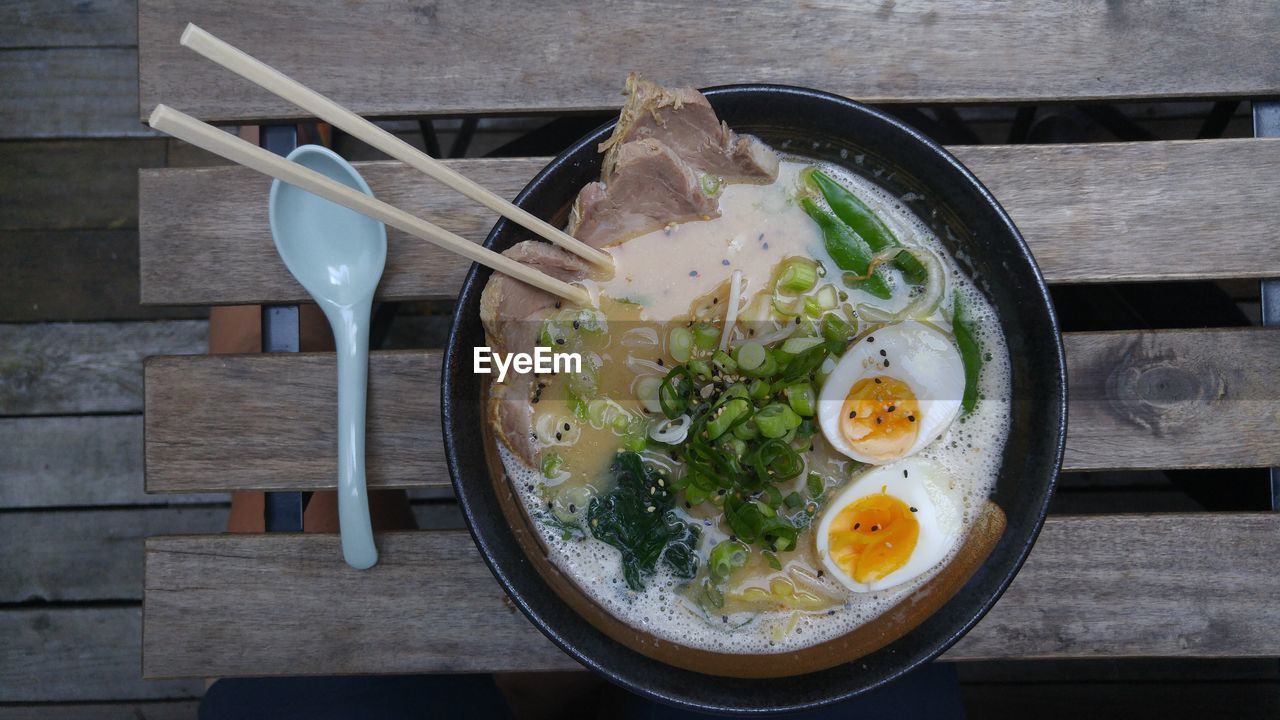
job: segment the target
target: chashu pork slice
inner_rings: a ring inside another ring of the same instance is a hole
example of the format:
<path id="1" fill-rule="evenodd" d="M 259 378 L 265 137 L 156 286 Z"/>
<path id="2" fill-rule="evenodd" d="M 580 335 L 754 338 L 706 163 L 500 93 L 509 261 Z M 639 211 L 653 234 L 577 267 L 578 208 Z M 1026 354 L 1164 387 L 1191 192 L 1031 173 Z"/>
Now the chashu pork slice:
<path id="1" fill-rule="evenodd" d="M 490 348 L 496 353 L 533 353 L 545 320 L 557 311 L 558 297 L 495 271 L 481 294 L 480 314 Z M 489 417 L 505 446 L 527 464 L 536 467 L 537 451 L 533 439 L 533 398 L 538 391 L 536 376 L 509 371 L 502 383 L 494 381 L 490 384 Z M 542 241 L 522 241 L 502 254 L 568 283 L 585 277 L 588 269 L 585 261 L 562 249 Z"/>
<path id="2" fill-rule="evenodd" d="M 614 132 L 599 148 L 605 154 L 602 177 L 607 184 L 621 159 L 620 153 L 629 142 L 651 138 L 661 141 L 698 172 L 718 177 L 727 183 L 767 183 L 776 180 L 779 160 L 774 151 L 754 137 L 737 134 L 718 118 L 710 104 L 702 94 L 691 88 L 668 89 L 633 74 L 628 77 L 625 91 L 627 99 Z"/>
<path id="3" fill-rule="evenodd" d="M 606 247 L 664 227 L 669 224 L 713 218 L 719 215 L 718 200 L 704 190 L 696 172 L 664 143 L 653 138 L 626 143 L 618 150 L 616 167 L 606 183 L 594 182 L 584 187 L 574 202 L 568 226 L 571 235 L 595 247 Z"/>

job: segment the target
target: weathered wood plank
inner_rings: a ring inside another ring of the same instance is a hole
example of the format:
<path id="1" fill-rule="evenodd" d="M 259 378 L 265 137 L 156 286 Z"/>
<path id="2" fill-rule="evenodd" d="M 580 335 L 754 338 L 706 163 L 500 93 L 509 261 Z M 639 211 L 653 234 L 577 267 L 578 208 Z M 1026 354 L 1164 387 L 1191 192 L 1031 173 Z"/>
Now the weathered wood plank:
<path id="1" fill-rule="evenodd" d="M 226 527 L 227 507 L 73 510 L 8 513 L 0 524 L 0 548 L 22 548 L 22 552 L 8 552 L 0 566 L 0 603 L 20 603 L 36 601 L 121 601 L 142 599 L 143 539 L 155 534 L 189 534 L 222 532 Z"/>
<path id="2" fill-rule="evenodd" d="M 0 687 L 0 703 L 9 703 L 176 699 L 201 697 L 204 686 L 203 680 L 161 681 L 142 680 L 139 671 L 142 626 L 140 606 L 125 607 L 22 609 L 0 610 Z"/>
<path id="3" fill-rule="evenodd" d="M 149 137 L 159 135 L 139 121 L 137 111 L 137 52 L 135 48 L 111 47 L 78 48 L 14 49 L 0 51 L 0 75 L 6 79 L 5 92 L 0 97 L 0 139 L 116 137 Z"/>
<path id="4" fill-rule="evenodd" d="M 1065 466 L 1071 469 L 1148 469 L 1270 466 L 1280 464 L 1280 445 L 1274 441 L 1280 428 L 1280 398 L 1275 389 L 1280 373 L 1280 332 L 1273 330 L 1221 329 L 1147 332 L 1079 333 L 1065 335 L 1069 374 L 1069 424 Z"/>
<path id="5" fill-rule="evenodd" d="M 955 147 L 951 149 L 993 190 L 1021 228 L 1049 282 L 1087 282 L 1189 278 L 1265 277 L 1280 274 L 1280 248 L 1269 229 L 1280 180 L 1280 140 L 1236 140 L 1068 145 Z M 270 181 L 242 168 L 147 170 L 141 173 L 140 231 L 143 303 L 153 304 L 222 304 L 299 301 L 307 296 L 278 259 L 269 232 L 264 201 Z M 495 222 L 493 214 L 397 163 L 357 164 L 379 197 L 479 242 Z M 384 299 L 454 298 L 470 263 L 394 230 L 389 232 L 388 262 L 379 291 Z M 512 197 L 545 163 L 544 159 L 458 160 L 453 167 L 503 196 Z M 230 271 L 211 275 L 205 270 L 215 263 Z M 1230 244 L 1203 240 L 1230 236 Z"/>
<path id="6" fill-rule="evenodd" d="M 136 227 L 138 214 L 137 173 L 141 167 L 159 167 L 165 164 L 165 142 L 158 139 L 123 139 L 119 140 L 0 142 L 0 164 L 5 170 L 0 176 L 0 230 L 118 229 Z"/>
<path id="7" fill-rule="evenodd" d="M 391 533 L 379 537 L 380 563 L 369 571 L 354 572 L 342 564 L 336 535 L 182 537 L 154 538 L 147 542 L 146 628 L 143 664 L 145 676 L 435 672 L 568 669 L 576 666 L 502 601 L 502 592 L 484 567 L 466 532 Z M 1028 562 L 994 610 L 943 658 L 953 660 L 1035 657 L 1151 656 L 1273 656 L 1280 652 L 1280 610 L 1257 600 L 1280 592 L 1280 580 L 1270 566 L 1280 546 L 1280 515 L 1193 515 L 1050 517 Z M 309 635 L 330 638 L 326 653 L 305 652 L 304 617 Z M 391 642 L 410 625 L 416 629 L 413 643 Z M 425 611 L 450 622 L 421 622 Z"/>
<path id="8" fill-rule="evenodd" d="M 94 46 L 122 46 L 137 45 L 137 0 L 78 0 L 74 2 L 49 2 L 45 0 L 6 0 L 3 10 L 3 20 L 0 24 L 0 48 L 39 48 L 69 46 L 89 47 Z"/>
<path id="9" fill-rule="evenodd" d="M 107 415 L 103 416 L 61 416 L 0 419 L 0 509 L 36 509 L 40 508 L 209 503 L 224 503 L 230 499 L 226 494 L 173 495 L 156 496 L 143 491 L 143 421 L 141 415 Z"/>
<path id="10" fill-rule="evenodd" d="M 207 322 L 195 320 L 127 323 L 65 323 L 0 325 L 0 416 L 99 413 L 134 413 L 142 410 L 142 359 L 148 356 L 163 353 L 202 353 L 206 347 Z"/>
<path id="11" fill-rule="evenodd" d="M 77 704 L 30 704 L 7 706 L 0 706 L 0 720 L 188 720 L 197 717 L 199 701 L 163 701 Z"/>
<path id="12" fill-rule="evenodd" d="M 139 28 L 143 116 L 161 100 L 214 121 L 294 117 L 298 110 L 182 49 L 175 40 L 190 20 L 363 114 L 379 116 L 600 109 L 619 106 L 618 88 L 629 70 L 639 70 L 662 82 L 700 86 L 747 82 L 773 82 L 817 87 L 868 101 L 924 103 L 1214 96 L 1264 96 L 1280 92 L 1280 50 L 1266 41 L 1280 25 L 1280 12 L 1267 0 L 1236 2 L 1228 13 L 1213 5 L 1188 7 L 1157 2 L 1041 4 L 1010 14 L 1005 4 L 989 0 L 958 5 L 939 0 L 894 6 L 870 0 L 823 4 L 820 10 L 780 0 L 757 3 L 745 15 L 738 6 L 682 0 L 653 4 L 582 5 L 568 0 L 540 3 L 535 13 L 517 2 L 447 4 L 378 1 L 320 12 L 302 0 L 261 4 L 184 2 L 141 2 Z M 333 26 L 361 42 L 329 43 Z M 713 41 L 716 56 L 733 62 L 708 61 L 707 44 Z M 281 42 L 281 28 L 288 28 L 288 42 Z"/>
<path id="13" fill-rule="evenodd" d="M 1235 329 L 1138 333 L 1071 333 L 1066 335 L 1070 400 L 1065 470 L 1262 466 L 1280 464 L 1280 446 L 1273 441 L 1278 428 L 1280 403 L 1272 388 L 1280 372 L 1280 330 Z M 335 486 L 335 370 L 331 353 L 285 356 L 151 358 L 146 366 L 146 484 L 149 492 L 202 492 L 236 488 L 309 489 Z M 374 352 L 370 371 L 368 482 L 373 487 L 399 487 L 447 483 L 438 415 L 439 351 Z"/>
<path id="14" fill-rule="evenodd" d="M 141 306 L 139 300 L 138 238 L 136 230 L 56 230 L 52 231 L 9 231 L 0 236 L 0 278 L 0 322 L 98 321 L 173 318 L 195 318 L 207 316 L 207 309 L 196 306 L 175 307 Z"/>
<path id="15" fill-rule="evenodd" d="M 334 487 L 336 480 L 336 371 L 332 354 L 306 353 L 177 358 L 155 357 L 146 362 L 146 482 L 148 492 L 165 492 L 200 486 L 275 489 Z M 440 351 L 387 351 L 372 353 L 369 376 L 369 405 L 366 446 L 366 480 L 371 487 L 401 487 L 449 484 L 444 462 L 439 406 Z M 216 477 L 203 477 L 214 467 Z"/>

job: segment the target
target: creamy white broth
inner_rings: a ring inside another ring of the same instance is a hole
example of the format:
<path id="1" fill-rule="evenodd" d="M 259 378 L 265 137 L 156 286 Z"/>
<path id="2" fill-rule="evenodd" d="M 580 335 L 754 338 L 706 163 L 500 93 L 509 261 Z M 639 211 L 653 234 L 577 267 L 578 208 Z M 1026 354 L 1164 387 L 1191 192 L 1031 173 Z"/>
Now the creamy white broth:
<path id="1" fill-rule="evenodd" d="M 607 335 L 592 340 L 587 348 L 603 360 L 602 387 L 630 387 L 633 376 L 625 358 L 640 354 L 619 337 L 627 330 L 648 326 L 665 338 L 665 321 L 687 317 L 694 302 L 722 290 L 735 270 L 741 270 L 748 285 L 745 298 L 768 288 L 776 265 L 790 256 L 807 256 L 833 269 L 819 230 L 794 200 L 800 171 L 814 163 L 784 160 L 777 181 L 769 185 L 731 185 L 721 193 L 719 218 L 677 225 L 609 248 L 617 267 L 615 277 L 598 283 L 611 317 L 620 316 Z M 712 650 L 743 653 L 785 652 L 838 637 L 871 620 L 919 588 L 947 561 L 908 583 L 876 593 L 852 593 L 829 577 L 820 577 L 812 530 L 803 530 L 797 550 L 782 555 L 782 572 L 765 567 L 757 552 L 732 590 L 766 587 L 780 577 L 822 602 L 812 610 L 733 611 L 708 613 L 681 588 L 686 582 L 661 569 L 640 593 L 630 590 L 622 578 L 618 550 L 593 538 L 566 540 L 555 526 L 535 521 L 553 562 L 575 580 L 587 594 L 618 617 L 665 640 Z M 988 355 L 980 380 L 982 402 L 918 454 L 941 463 L 965 499 L 965 524 L 969 526 L 994 484 L 1007 432 L 1010 385 L 1006 346 L 993 311 L 924 225 L 898 200 L 865 179 L 825 165 L 822 169 L 868 202 L 904 244 L 928 248 L 944 259 L 948 286 L 944 304 L 930 321 L 948 331 L 951 293 L 966 297 L 980 340 Z M 565 455 L 564 467 L 552 480 L 503 451 L 504 464 L 530 514 L 536 518 L 563 512 L 567 496 L 586 502 L 597 492 L 621 438 L 607 430 L 583 424 L 574 428 L 575 443 L 548 442 L 549 449 Z M 849 481 L 849 461 L 820 440 L 806 456 L 807 466 L 825 476 L 830 495 Z M 676 514 L 702 531 L 698 546 L 702 557 L 729 534 L 709 504 L 688 509 L 677 502 Z M 534 413 L 559 423 L 568 411 L 552 383 Z M 893 311 L 909 302 L 902 291 L 886 303 L 858 290 L 847 291 L 849 305 L 870 303 Z M 620 390 L 610 396 L 631 412 L 644 413 L 635 398 Z M 670 461 L 646 451 L 646 456 L 669 466 Z M 583 494 L 566 494 L 570 488 L 582 488 Z M 790 485 L 803 486 L 805 473 Z"/>

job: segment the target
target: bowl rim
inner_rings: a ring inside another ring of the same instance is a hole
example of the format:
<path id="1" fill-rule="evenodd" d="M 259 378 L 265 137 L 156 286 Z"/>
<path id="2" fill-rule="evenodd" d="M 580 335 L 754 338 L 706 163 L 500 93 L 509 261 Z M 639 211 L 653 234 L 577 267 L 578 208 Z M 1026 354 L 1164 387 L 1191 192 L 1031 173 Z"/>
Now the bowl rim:
<path id="1" fill-rule="evenodd" d="M 1046 471 L 1047 476 L 1038 503 L 1033 504 L 1035 524 L 1021 532 L 1011 561 L 980 604 L 953 631 L 931 643 L 930 649 L 902 663 L 895 670 L 859 688 L 804 702 L 750 708 L 701 703 L 687 693 L 668 693 L 608 668 L 608 664 L 584 652 L 531 606 L 496 559 L 490 539 L 479 530 L 485 519 L 477 517 L 462 476 L 459 439 L 451 428 L 455 411 L 453 399 L 459 372 L 450 372 L 466 364 L 466 352 L 459 344 L 457 329 L 466 320 L 464 298 L 483 289 L 480 276 L 489 274 L 481 265 L 473 264 L 464 279 L 452 317 L 442 365 L 441 400 L 442 432 L 450 477 L 468 529 L 483 559 L 510 599 L 542 634 L 582 665 L 634 693 L 670 705 L 705 712 L 760 714 L 814 709 L 873 690 L 940 656 L 982 619 L 1005 592 L 1025 562 L 1044 525 L 1065 450 L 1067 411 L 1067 374 L 1061 331 L 1045 279 L 1020 231 L 989 189 L 962 163 L 938 143 L 907 124 L 878 109 L 841 96 L 806 87 L 766 83 L 737 83 L 710 87 L 699 90 L 714 106 L 719 99 L 789 96 L 839 106 L 844 110 L 867 115 L 915 141 L 944 163 L 975 191 L 982 205 L 993 214 L 1006 238 L 1029 268 L 1032 282 L 1024 291 L 1044 308 L 1051 344 L 1042 350 L 1056 369 L 1046 401 L 1053 404 L 1052 427 L 1046 427 L 1044 432 L 1056 431 Z M 569 146 L 538 172 L 512 201 L 521 206 L 549 177 L 575 161 L 585 148 L 599 142 L 618 122 L 613 117 Z M 482 243 L 489 249 L 511 224 L 501 217 Z M 713 677 L 686 670 L 682 671 L 701 677 Z M 636 651 L 617 643 L 623 650 Z"/>

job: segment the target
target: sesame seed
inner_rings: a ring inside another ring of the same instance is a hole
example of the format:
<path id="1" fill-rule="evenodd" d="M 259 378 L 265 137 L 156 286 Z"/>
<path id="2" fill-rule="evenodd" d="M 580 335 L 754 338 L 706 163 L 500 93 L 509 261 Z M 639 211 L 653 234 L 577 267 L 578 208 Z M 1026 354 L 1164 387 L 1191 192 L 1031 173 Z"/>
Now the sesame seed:
<path id="1" fill-rule="evenodd" d="M 576 505 L 572 503 L 571 503 L 568 508 L 570 513 L 572 514 L 576 513 Z"/>
<path id="2" fill-rule="evenodd" d="M 849 418 L 852 419 L 856 417 L 856 411 L 851 411 L 848 415 Z"/>
<path id="3" fill-rule="evenodd" d="M 655 506 L 649 506 L 646 511 L 650 513 L 655 512 L 656 509 Z"/>
<path id="4" fill-rule="evenodd" d="M 723 261 L 722 259 L 722 265 L 727 266 L 731 264 L 729 260 L 728 259 L 724 259 Z"/>
<path id="5" fill-rule="evenodd" d="M 877 524 L 878 525 L 873 525 L 871 528 L 871 532 L 877 532 L 880 528 L 881 527 Z"/>
<path id="6" fill-rule="evenodd" d="M 886 368 L 890 368 L 890 361 L 886 358 L 883 362 L 883 366 Z"/>
<path id="7" fill-rule="evenodd" d="M 718 304 L 718 297 L 714 297 L 712 301 L 712 304 Z"/>
<path id="8" fill-rule="evenodd" d="M 566 423 L 563 424 L 563 429 L 568 432 L 571 428 L 570 424 L 566 422 Z"/>
<path id="9" fill-rule="evenodd" d="M 555 435 L 556 440 L 559 441 L 562 439 L 562 435 L 559 431 Z"/>
<path id="10" fill-rule="evenodd" d="M 908 470 L 904 469 L 903 472 L 903 476 L 904 478 L 909 477 L 909 475 Z"/>
<path id="11" fill-rule="evenodd" d="M 892 412 L 896 409 L 896 405 L 891 405 L 887 407 L 887 412 Z"/>
<path id="12" fill-rule="evenodd" d="M 918 512 L 918 509 L 915 507 L 911 507 L 909 508 L 910 512 L 914 513 Z"/>
<path id="13" fill-rule="evenodd" d="M 911 422 L 915 422 L 915 418 L 914 415 L 908 415 L 908 421 Z"/>
<path id="14" fill-rule="evenodd" d="M 860 528 L 860 523 L 858 523 L 856 522 L 853 527 L 854 530 L 856 530 Z"/>
<path id="15" fill-rule="evenodd" d="M 883 420 L 883 418 L 878 416 L 877 418 L 876 416 L 876 424 L 878 425 L 882 424 Z"/>
<path id="16" fill-rule="evenodd" d="M 874 380 L 875 384 L 882 384 L 882 380 L 879 378 L 875 378 Z"/>
<path id="17" fill-rule="evenodd" d="M 887 354 L 886 350 L 882 349 L 878 352 L 882 357 L 886 357 L 888 355 Z"/>
<path id="18" fill-rule="evenodd" d="M 698 273 L 699 272 L 695 270 L 691 270 L 689 273 L 690 278 L 691 277 L 697 277 Z"/>
<path id="19" fill-rule="evenodd" d="M 559 309 L 562 307 L 562 303 L 560 301 L 556 301 L 554 305 L 555 309 Z"/>
<path id="20" fill-rule="evenodd" d="M 573 328 L 576 330 L 580 329 L 580 323 L 578 320 L 574 320 L 572 323 Z"/>
<path id="21" fill-rule="evenodd" d="M 821 579 L 824 575 L 824 571 L 820 569 L 817 572 L 817 577 Z"/>
<path id="22" fill-rule="evenodd" d="M 563 338 L 557 338 L 556 340 L 556 344 L 561 345 L 565 344 L 565 339 Z"/>
<path id="23" fill-rule="evenodd" d="M 874 337 L 872 336 L 868 336 L 866 340 L 867 340 L 868 343 L 873 343 L 874 341 Z"/>
<path id="24" fill-rule="evenodd" d="M 763 249 L 767 251 L 768 249 L 769 251 L 769 243 L 765 242 L 763 245 Z"/>

